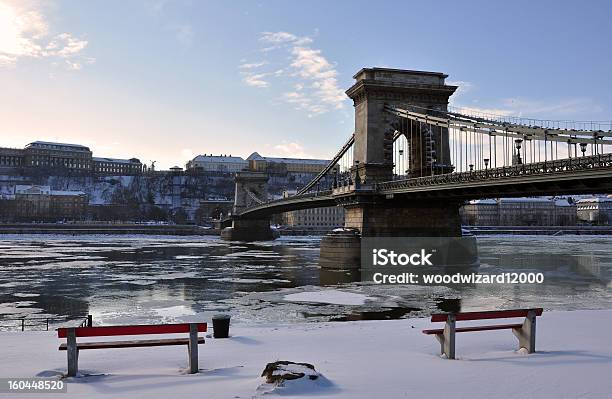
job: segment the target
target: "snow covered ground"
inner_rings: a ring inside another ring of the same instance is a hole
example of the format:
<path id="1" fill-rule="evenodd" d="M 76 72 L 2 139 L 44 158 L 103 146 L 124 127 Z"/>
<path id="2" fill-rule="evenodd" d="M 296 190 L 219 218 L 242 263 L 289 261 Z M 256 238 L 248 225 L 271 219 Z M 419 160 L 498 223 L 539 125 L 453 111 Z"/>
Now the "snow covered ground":
<path id="1" fill-rule="evenodd" d="M 200 374 L 183 374 L 187 364 L 187 350 L 183 347 L 171 347 L 95 350 L 83 351 L 80 356 L 80 371 L 89 376 L 67 379 L 68 395 L 49 394 L 48 397 L 85 398 L 243 398 L 280 395 L 287 397 L 323 396 L 333 398 L 603 398 L 612 398 L 612 348 L 609 337 L 612 326 L 612 310 L 547 312 L 538 320 L 537 353 L 528 355 L 516 351 L 517 341 L 509 330 L 457 334 L 457 360 L 445 360 L 438 356 L 439 344 L 433 337 L 423 335 L 420 330 L 432 325 L 428 319 L 408 319 L 389 321 L 369 321 L 232 327 L 230 339 L 208 339 L 206 344 L 200 346 Z M 60 341 L 53 332 L 9 332 L 0 334 L 0 377 L 41 377 L 57 378 L 66 369 L 66 353 L 57 351 Z M 323 378 L 314 382 L 296 381 L 284 388 L 270 389 L 260 376 L 266 364 L 278 360 L 312 363 Z"/>

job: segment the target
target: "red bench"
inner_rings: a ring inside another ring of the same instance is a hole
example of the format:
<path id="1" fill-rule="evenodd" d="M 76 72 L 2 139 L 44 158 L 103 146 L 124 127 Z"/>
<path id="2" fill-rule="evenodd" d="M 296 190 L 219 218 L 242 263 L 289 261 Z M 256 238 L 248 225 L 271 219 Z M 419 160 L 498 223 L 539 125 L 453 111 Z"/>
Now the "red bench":
<path id="1" fill-rule="evenodd" d="M 520 309 L 497 311 L 467 312 L 463 313 L 433 314 L 431 318 L 431 322 L 446 322 L 444 329 L 435 329 L 423 330 L 423 333 L 429 335 L 435 335 L 441 346 L 441 354 L 445 354 L 448 359 L 455 359 L 455 333 L 511 329 L 519 342 L 519 349 L 524 348 L 530 353 L 535 352 L 536 320 L 536 316 L 542 316 L 543 308 L 534 308 L 532 309 Z M 518 318 L 519 317 L 525 317 L 524 323 L 517 324 L 485 325 L 456 328 L 456 321 L 480 320 L 493 319 Z"/>
<path id="2" fill-rule="evenodd" d="M 148 325 L 112 326 L 61 328 L 57 329 L 58 338 L 66 338 L 67 342 L 59 346 L 60 351 L 67 350 L 68 376 L 76 376 L 78 369 L 78 361 L 79 351 L 93 349 L 126 348 L 183 345 L 187 345 L 188 349 L 189 367 L 190 373 L 198 373 L 198 344 L 204 344 L 204 337 L 198 337 L 198 332 L 207 332 L 207 323 L 185 323 L 183 324 Z M 76 342 L 76 337 L 123 336 L 158 334 L 178 334 L 180 333 L 189 333 L 189 338 L 177 338 L 146 340 L 112 341 L 100 342 Z"/>

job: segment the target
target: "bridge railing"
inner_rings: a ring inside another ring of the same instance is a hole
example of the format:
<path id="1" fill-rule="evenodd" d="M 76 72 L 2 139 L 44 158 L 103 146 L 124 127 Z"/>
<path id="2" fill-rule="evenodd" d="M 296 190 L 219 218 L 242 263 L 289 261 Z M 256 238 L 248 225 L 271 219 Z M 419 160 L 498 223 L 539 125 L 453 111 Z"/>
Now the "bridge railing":
<path id="1" fill-rule="evenodd" d="M 296 195 L 302 195 L 308 192 L 316 186 L 320 182 L 322 178 L 335 168 L 346 153 L 351 149 L 353 145 L 355 140 L 354 133 L 353 133 L 332 159 L 315 177 L 315 178 L 298 191 Z"/>
<path id="2" fill-rule="evenodd" d="M 288 204 L 296 202 L 300 202 L 305 200 L 318 198 L 323 197 L 332 196 L 332 190 L 331 189 L 327 190 L 324 190 L 306 193 L 268 201 L 257 205 L 252 206 L 246 209 L 238 215 L 250 212 L 282 204 Z"/>
<path id="3" fill-rule="evenodd" d="M 605 155 L 588 156 L 525 164 L 473 171 L 469 172 L 453 173 L 385 182 L 377 184 L 376 189 L 381 192 L 415 187 L 450 184 L 465 183 L 477 181 L 484 181 L 517 177 L 524 176 L 547 175 L 566 173 L 612 167 L 612 154 L 603 154 Z"/>

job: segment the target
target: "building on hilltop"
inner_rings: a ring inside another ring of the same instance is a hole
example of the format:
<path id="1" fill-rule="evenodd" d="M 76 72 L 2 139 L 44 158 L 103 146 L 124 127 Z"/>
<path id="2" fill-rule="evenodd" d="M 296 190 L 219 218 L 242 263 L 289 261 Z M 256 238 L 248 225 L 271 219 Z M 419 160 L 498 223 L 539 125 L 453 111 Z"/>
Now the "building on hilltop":
<path id="1" fill-rule="evenodd" d="M 307 173 L 312 174 L 319 173 L 331 161 L 327 160 L 315 159 L 291 158 L 269 157 L 264 157 L 255 151 L 247 158 L 249 169 L 255 171 L 273 173 L 292 173 L 296 174 Z"/>
<path id="2" fill-rule="evenodd" d="M 69 169 L 84 170 L 91 170 L 92 166 L 92 152 L 88 147 L 76 144 L 57 143 L 42 141 L 35 141 L 24 146 L 24 165 L 36 167 L 61 167 Z"/>
<path id="3" fill-rule="evenodd" d="M 84 145 L 41 141 L 35 141 L 26 145 L 24 149 L 0 148 L 0 167 L 5 168 L 22 168 L 20 167 L 59 169 L 84 172 L 93 172 L 112 175 L 133 175 L 143 172 L 142 163 L 136 158 L 127 159 L 105 158 L 94 158 L 90 149 Z"/>
<path id="4" fill-rule="evenodd" d="M 196 171 L 229 173 L 235 173 L 248 167 L 248 162 L 242 158 L 230 155 L 220 155 L 216 156 L 211 154 L 206 154 L 197 156 L 187 163 L 186 168 L 187 170 Z"/>
<path id="5" fill-rule="evenodd" d="M 19 167 L 23 166 L 24 158 L 23 149 L 9 148 L 4 148 L 0 147 L 0 167 L 5 167 L 12 168 Z"/>
<path id="6" fill-rule="evenodd" d="M 126 159 L 107 158 L 95 157 L 93 158 L 93 170 L 95 173 L 107 175 L 133 175 L 141 173 L 143 170 L 143 165 L 140 160 L 136 158 Z"/>

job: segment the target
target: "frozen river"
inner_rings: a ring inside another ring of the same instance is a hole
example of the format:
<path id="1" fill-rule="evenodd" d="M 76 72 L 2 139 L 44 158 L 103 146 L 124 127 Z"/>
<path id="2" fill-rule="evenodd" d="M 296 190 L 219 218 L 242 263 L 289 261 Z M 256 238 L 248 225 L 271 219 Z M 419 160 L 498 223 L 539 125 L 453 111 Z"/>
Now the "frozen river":
<path id="1" fill-rule="evenodd" d="M 612 308 L 612 236 L 502 236 L 478 237 L 481 273 L 518 272 L 543 272 L 547 281 L 542 285 L 481 285 L 458 288 L 422 286 L 383 286 L 353 282 L 347 273 L 321 271 L 318 266 L 319 237 L 284 237 L 273 242 L 248 244 L 224 242 L 215 237 L 123 236 L 86 236 L 0 235 L 0 329 L 17 326 L 11 319 L 26 316 L 31 319 L 43 317 L 78 319 L 92 313 L 95 324 L 144 323 L 210 319 L 213 313 L 229 312 L 238 323 L 373 319 L 413 317 L 441 310 L 489 309 L 537 306 L 559 310 Z"/>

